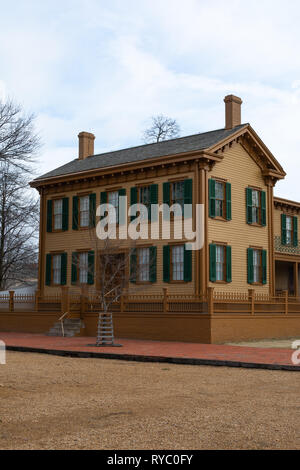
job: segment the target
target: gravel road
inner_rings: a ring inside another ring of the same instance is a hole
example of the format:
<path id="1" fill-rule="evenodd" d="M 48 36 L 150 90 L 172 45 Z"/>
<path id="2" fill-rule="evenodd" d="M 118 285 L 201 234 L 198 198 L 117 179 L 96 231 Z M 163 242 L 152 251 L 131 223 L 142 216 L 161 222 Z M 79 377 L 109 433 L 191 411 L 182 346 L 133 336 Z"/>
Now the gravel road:
<path id="1" fill-rule="evenodd" d="M 25 353 L 7 352 L 7 365 L 0 365 L 0 449 L 210 449 L 299 449 L 299 427 L 300 415 L 299 396 L 300 374 L 295 372 L 238 369 L 234 368 L 141 363 L 96 359 L 78 359 Z"/>

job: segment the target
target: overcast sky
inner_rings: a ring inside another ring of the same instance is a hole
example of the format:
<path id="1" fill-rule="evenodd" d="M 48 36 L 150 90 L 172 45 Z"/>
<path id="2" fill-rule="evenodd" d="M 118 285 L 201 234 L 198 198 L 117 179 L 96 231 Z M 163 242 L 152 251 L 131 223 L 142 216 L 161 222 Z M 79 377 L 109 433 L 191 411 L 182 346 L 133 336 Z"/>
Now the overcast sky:
<path id="1" fill-rule="evenodd" d="M 288 173 L 285 181 L 278 183 L 274 191 L 278 196 L 299 200 L 300 146 L 300 4 L 299 0 L 252 0 L 248 2 L 237 0 L 47 0 L 40 1 L 16 0 L 9 2 L 0 0 L 0 97 L 12 97 L 37 115 L 37 126 L 44 144 L 40 158 L 39 173 L 44 173 L 77 157 L 77 134 L 82 130 L 96 134 L 95 153 L 142 144 L 141 135 L 151 116 L 160 113 L 176 118 L 181 128 L 181 136 L 224 127 L 224 95 L 233 93 L 243 98 L 242 121 L 250 123 Z"/>

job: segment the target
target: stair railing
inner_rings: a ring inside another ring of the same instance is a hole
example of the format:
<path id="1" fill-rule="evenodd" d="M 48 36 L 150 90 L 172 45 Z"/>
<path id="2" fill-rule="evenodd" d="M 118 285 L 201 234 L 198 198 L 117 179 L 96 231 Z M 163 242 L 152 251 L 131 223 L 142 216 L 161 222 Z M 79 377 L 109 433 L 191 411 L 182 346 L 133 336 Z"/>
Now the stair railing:
<path id="1" fill-rule="evenodd" d="M 63 338 L 65 335 L 63 322 L 65 317 L 70 313 L 68 311 L 66 312 L 57 320 L 61 323 L 62 334 Z"/>

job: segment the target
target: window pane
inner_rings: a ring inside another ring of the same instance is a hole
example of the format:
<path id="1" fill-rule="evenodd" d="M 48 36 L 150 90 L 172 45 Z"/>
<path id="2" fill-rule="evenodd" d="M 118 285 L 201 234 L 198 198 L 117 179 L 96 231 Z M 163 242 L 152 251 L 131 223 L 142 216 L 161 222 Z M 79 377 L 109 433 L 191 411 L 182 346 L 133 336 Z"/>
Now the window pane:
<path id="1" fill-rule="evenodd" d="M 119 195 L 118 191 L 108 192 L 108 203 L 112 205 L 115 209 L 116 221 L 117 223 L 119 216 Z"/>
<path id="2" fill-rule="evenodd" d="M 179 204 L 183 210 L 184 202 L 184 182 L 182 181 L 179 182 L 176 182 L 172 183 L 172 203 L 175 204 Z"/>
<path id="3" fill-rule="evenodd" d="M 253 253 L 253 258 L 254 276 L 254 282 L 261 282 L 261 251 L 259 250 L 254 250 Z"/>
<path id="4" fill-rule="evenodd" d="M 60 200 L 54 200 L 53 203 L 54 224 L 54 229 L 57 230 L 62 229 L 62 209 L 63 205 L 62 203 L 62 199 L 58 199 Z"/>
<path id="5" fill-rule="evenodd" d="M 172 279 L 175 280 L 184 280 L 184 246 L 174 246 L 176 247 L 172 247 Z"/>
<path id="6" fill-rule="evenodd" d="M 224 253 L 225 247 L 223 246 L 216 246 L 216 280 L 219 281 L 223 281 L 224 279 L 224 260 L 225 258 Z"/>
<path id="7" fill-rule="evenodd" d="M 53 255 L 52 260 L 52 271 L 53 284 L 61 284 L 61 255 Z"/>
<path id="8" fill-rule="evenodd" d="M 150 209 L 151 211 L 150 204 L 150 186 L 147 186 L 139 188 L 139 202 L 144 205 L 147 209 L 149 214 Z"/>
<path id="9" fill-rule="evenodd" d="M 82 196 L 84 197 L 80 197 L 80 226 L 83 227 L 88 227 L 89 225 L 89 196 Z"/>
<path id="10" fill-rule="evenodd" d="M 150 249 L 148 248 L 142 248 L 138 250 L 139 270 L 139 280 L 145 282 L 150 280 Z"/>
<path id="11" fill-rule="evenodd" d="M 88 253 L 86 252 L 84 253 L 80 253 L 79 256 L 79 282 L 82 283 L 87 283 L 88 279 Z"/>

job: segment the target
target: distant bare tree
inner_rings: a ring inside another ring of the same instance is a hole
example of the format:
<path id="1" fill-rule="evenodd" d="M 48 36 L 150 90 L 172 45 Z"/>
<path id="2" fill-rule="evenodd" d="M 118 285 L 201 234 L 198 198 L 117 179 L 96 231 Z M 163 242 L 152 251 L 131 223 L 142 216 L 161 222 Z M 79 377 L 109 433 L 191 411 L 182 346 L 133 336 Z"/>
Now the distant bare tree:
<path id="1" fill-rule="evenodd" d="M 170 139 L 175 138 L 180 136 L 180 128 L 176 120 L 163 115 L 152 116 L 152 126 L 145 130 L 143 135 L 143 139 L 145 143 L 151 143 L 163 141 Z"/>
<path id="2" fill-rule="evenodd" d="M 34 158 L 40 146 L 40 140 L 34 129 L 34 116 L 25 114 L 20 106 L 9 100 L 0 104 L 0 289 L 4 289 L 16 282 L 21 282 L 36 276 L 37 243 L 38 223 L 38 203 L 28 186 L 29 181 L 32 177 Z"/>
<path id="3" fill-rule="evenodd" d="M 34 129 L 34 115 L 30 114 L 26 115 L 22 110 L 21 106 L 12 102 L 11 100 L 4 102 L 0 101 L 0 162 L 9 163 L 16 167 L 20 168 L 24 171 L 30 171 L 30 166 L 28 166 L 33 160 L 34 154 L 35 156 L 40 146 L 40 140 Z"/>
<path id="4" fill-rule="evenodd" d="M 17 282 L 23 282 L 29 279 L 36 277 L 37 245 L 39 208 L 37 199 L 29 193 L 28 186 L 29 175 L 23 172 L 21 168 L 13 166 L 11 163 L 0 161 L 0 289 L 5 289 Z"/>

